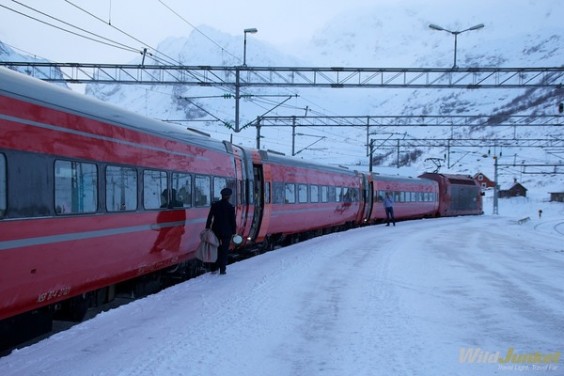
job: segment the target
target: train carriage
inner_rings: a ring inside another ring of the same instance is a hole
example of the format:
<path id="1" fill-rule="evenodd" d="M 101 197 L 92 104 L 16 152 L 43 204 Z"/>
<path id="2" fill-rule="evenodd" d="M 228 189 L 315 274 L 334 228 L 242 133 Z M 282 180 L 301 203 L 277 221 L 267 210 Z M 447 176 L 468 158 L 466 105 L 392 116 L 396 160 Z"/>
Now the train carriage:
<path id="1" fill-rule="evenodd" d="M 300 233 L 305 234 L 317 232 L 322 229 L 328 231 L 338 228 L 351 227 L 357 223 L 361 205 L 360 192 L 362 179 L 357 173 L 340 167 L 325 166 L 261 151 L 255 168 L 262 169 L 263 180 L 262 185 L 266 186 L 269 193 L 265 203 L 266 211 L 268 218 L 264 220 L 261 229 L 261 235 L 267 237 L 278 238 Z"/>
<path id="2" fill-rule="evenodd" d="M 241 154 L 233 151 L 229 144 L 196 135 L 177 127 L 145 118 L 75 93 L 1 68 L 0 73 L 0 235 L 0 320 L 63 301 L 72 303 L 70 315 L 75 317 L 84 312 L 88 302 L 87 292 L 100 291 L 108 298 L 115 284 L 179 264 L 193 257 L 211 202 L 220 197 L 219 192 L 224 187 L 245 188 L 248 175 Z M 244 226 L 246 215 L 239 202 L 237 206 L 238 223 Z M 247 195 L 237 190 L 239 200 Z"/>
<path id="3" fill-rule="evenodd" d="M 443 217 L 448 216 L 471 215 L 479 215 L 483 214 L 482 194 L 480 185 L 474 180 L 472 176 L 466 175 L 445 174 L 433 173 L 426 173 L 419 176 L 421 178 L 433 180 L 439 184 L 439 206 L 437 215 Z"/>
<path id="4" fill-rule="evenodd" d="M 385 193 L 390 192 L 394 200 L 394 215 L 397 220 L 417 218 L 431 217 L 435 216 L 439 205 L 438 190 L 438 184 L 433 181 L 425 179 L 390 176 L 385 176 L 376 174 L 372 174 L 373 209 L 369 220 L 375 222 L 382 222 L 386 217 L 383 201 Z"/>

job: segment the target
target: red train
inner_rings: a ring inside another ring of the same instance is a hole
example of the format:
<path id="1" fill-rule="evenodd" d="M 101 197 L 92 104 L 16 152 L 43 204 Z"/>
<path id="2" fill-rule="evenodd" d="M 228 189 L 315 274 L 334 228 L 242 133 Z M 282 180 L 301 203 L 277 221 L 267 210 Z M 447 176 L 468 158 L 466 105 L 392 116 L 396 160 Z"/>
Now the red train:
<path id="1" fill-rule="evenodd" d="M 0 269 L 0 349 L 9 347 L 50 328 L 53 317 L 81 320 L 88 307 L 110 301 L 121 287 L 130 286 L 139 295 L 166 280 L 193 273 L 195 251 L 212 201 L 220 197 L 219 191 L 226 186 L 233 189 L 239 233 L 246 239 L 239 252 L 247 252 L 351 227 L 382 221 L 385 216 L 380 200 L 384 191 L 394 192 L 396 219 L 402 219 L 482 213 L 480 188 L 470 177 L 426 174 L 419 178 L 386 177 L 306 162 L 207 138 L 168 124 L 145 118 L 98 101 L 2 68 L 0 74 Z"/>

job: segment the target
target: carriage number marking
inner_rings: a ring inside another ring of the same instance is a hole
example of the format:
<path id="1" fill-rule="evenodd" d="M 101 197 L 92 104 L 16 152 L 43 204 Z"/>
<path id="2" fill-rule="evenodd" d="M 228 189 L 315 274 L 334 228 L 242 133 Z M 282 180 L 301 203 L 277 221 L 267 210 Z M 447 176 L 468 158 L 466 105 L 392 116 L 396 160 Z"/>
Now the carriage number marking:
<path id="1" fill-rule="evenodd" d="M 69 295 L 71 290 L 72 289 L 68 286 L 62 288 L 50 290 L 42 293 L 38 296 L 37 301 L 38 303 L 47 301 L 64 296 Z"/>

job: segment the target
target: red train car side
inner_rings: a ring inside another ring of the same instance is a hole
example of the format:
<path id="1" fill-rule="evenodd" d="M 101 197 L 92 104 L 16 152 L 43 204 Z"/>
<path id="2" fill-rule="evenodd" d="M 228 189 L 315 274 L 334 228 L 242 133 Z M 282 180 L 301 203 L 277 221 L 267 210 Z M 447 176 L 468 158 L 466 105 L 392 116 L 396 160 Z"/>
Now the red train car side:
<path id="1" fill-rule="evenodd" d="M 329 230 L 346 226 L 351 227 L 356 225 L 361 207 L 360 197 L 361 183 L 362 179 L 357 173 L 344 168 L 320 165 L 264 152 L 260 152 L 261 158 L 258 166 L 264 171 L 264 181 L 256 184 L 268 187 L 269 194 L 266 205 L 268 216 L 268 222 L 264 221 L 261 230 L 261 235 L 277 238 L 299 233 L 308 233 L 324 229 Z"/>
<path id="2" fill-rule="evenodd" d="M 372 222 L 380 222 L 385 220 L 386 216 L 383 204 L 383 198 L 386 192 L 390 192 L 394 200 L 394 215 L 397 220 L 430 217 L 434 217 L 439 206 L 439 191 L 438 184 L 432 180 L 417 178 L 410 178 L 390 176 L 384 176 L 376 174 L 372 174 L 373 209 L 370 218 Z"/>
<path id="3" fill-rule="evenodd" d="M 219 191 L 226 186 L 235 188 L 248 178 L 240 157 L 224 143 L 198 136 L 166 124 L 148 119 L 58 87 L 0 68 L 0 234 L 0 320 L 26 312 L 35 312 L 44 307 L 61 307 L 77 318 L 86 308 L 92 292 L 96 291 L 96 300 L 109 299 L 116 284 L 180 264 L 193 257 L 212 200 L 219 197 Z M 240 223 L 244 223 L 240 204 L 237 215 Z M 1 328 L 12 326 L 9 322 Z"/>

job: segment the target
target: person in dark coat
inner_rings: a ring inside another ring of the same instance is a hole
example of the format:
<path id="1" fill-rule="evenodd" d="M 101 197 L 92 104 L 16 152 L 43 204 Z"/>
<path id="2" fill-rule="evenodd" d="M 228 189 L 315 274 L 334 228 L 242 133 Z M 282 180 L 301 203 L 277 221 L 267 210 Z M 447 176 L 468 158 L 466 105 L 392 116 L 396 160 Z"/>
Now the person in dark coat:
<path id="1" fill-rule="evenodd" d="M 386 192 L 384 200 L 384 204 L 386 215 L 386 226 L 389 226 L 390 222 L 390 218 L 392 220 L 393 224 L 394 227 L 395 225 L 395 220 L 393 206 L 394 202 L 389 192 Z"/>
<path id="2" fill-rule="evenodd" d="M 233 206 L 229 201 L 233 191 L 229 188 L 224 188 L 221 192 L 221 200 L 214 202 L 211 207 L 208 216 L 206 224 L 206 229 L 211 229 L 220 241 L 220 244 L 218 248 L 218 257 L 216 262 L 212 267 L 212 272 L 216 272 L 219 268 L 220 274 L 226 274 L 226 268 L 228 256 L 228 251 L 232 236 L 236 233 L 236 225 L 235 210 Z"/>

